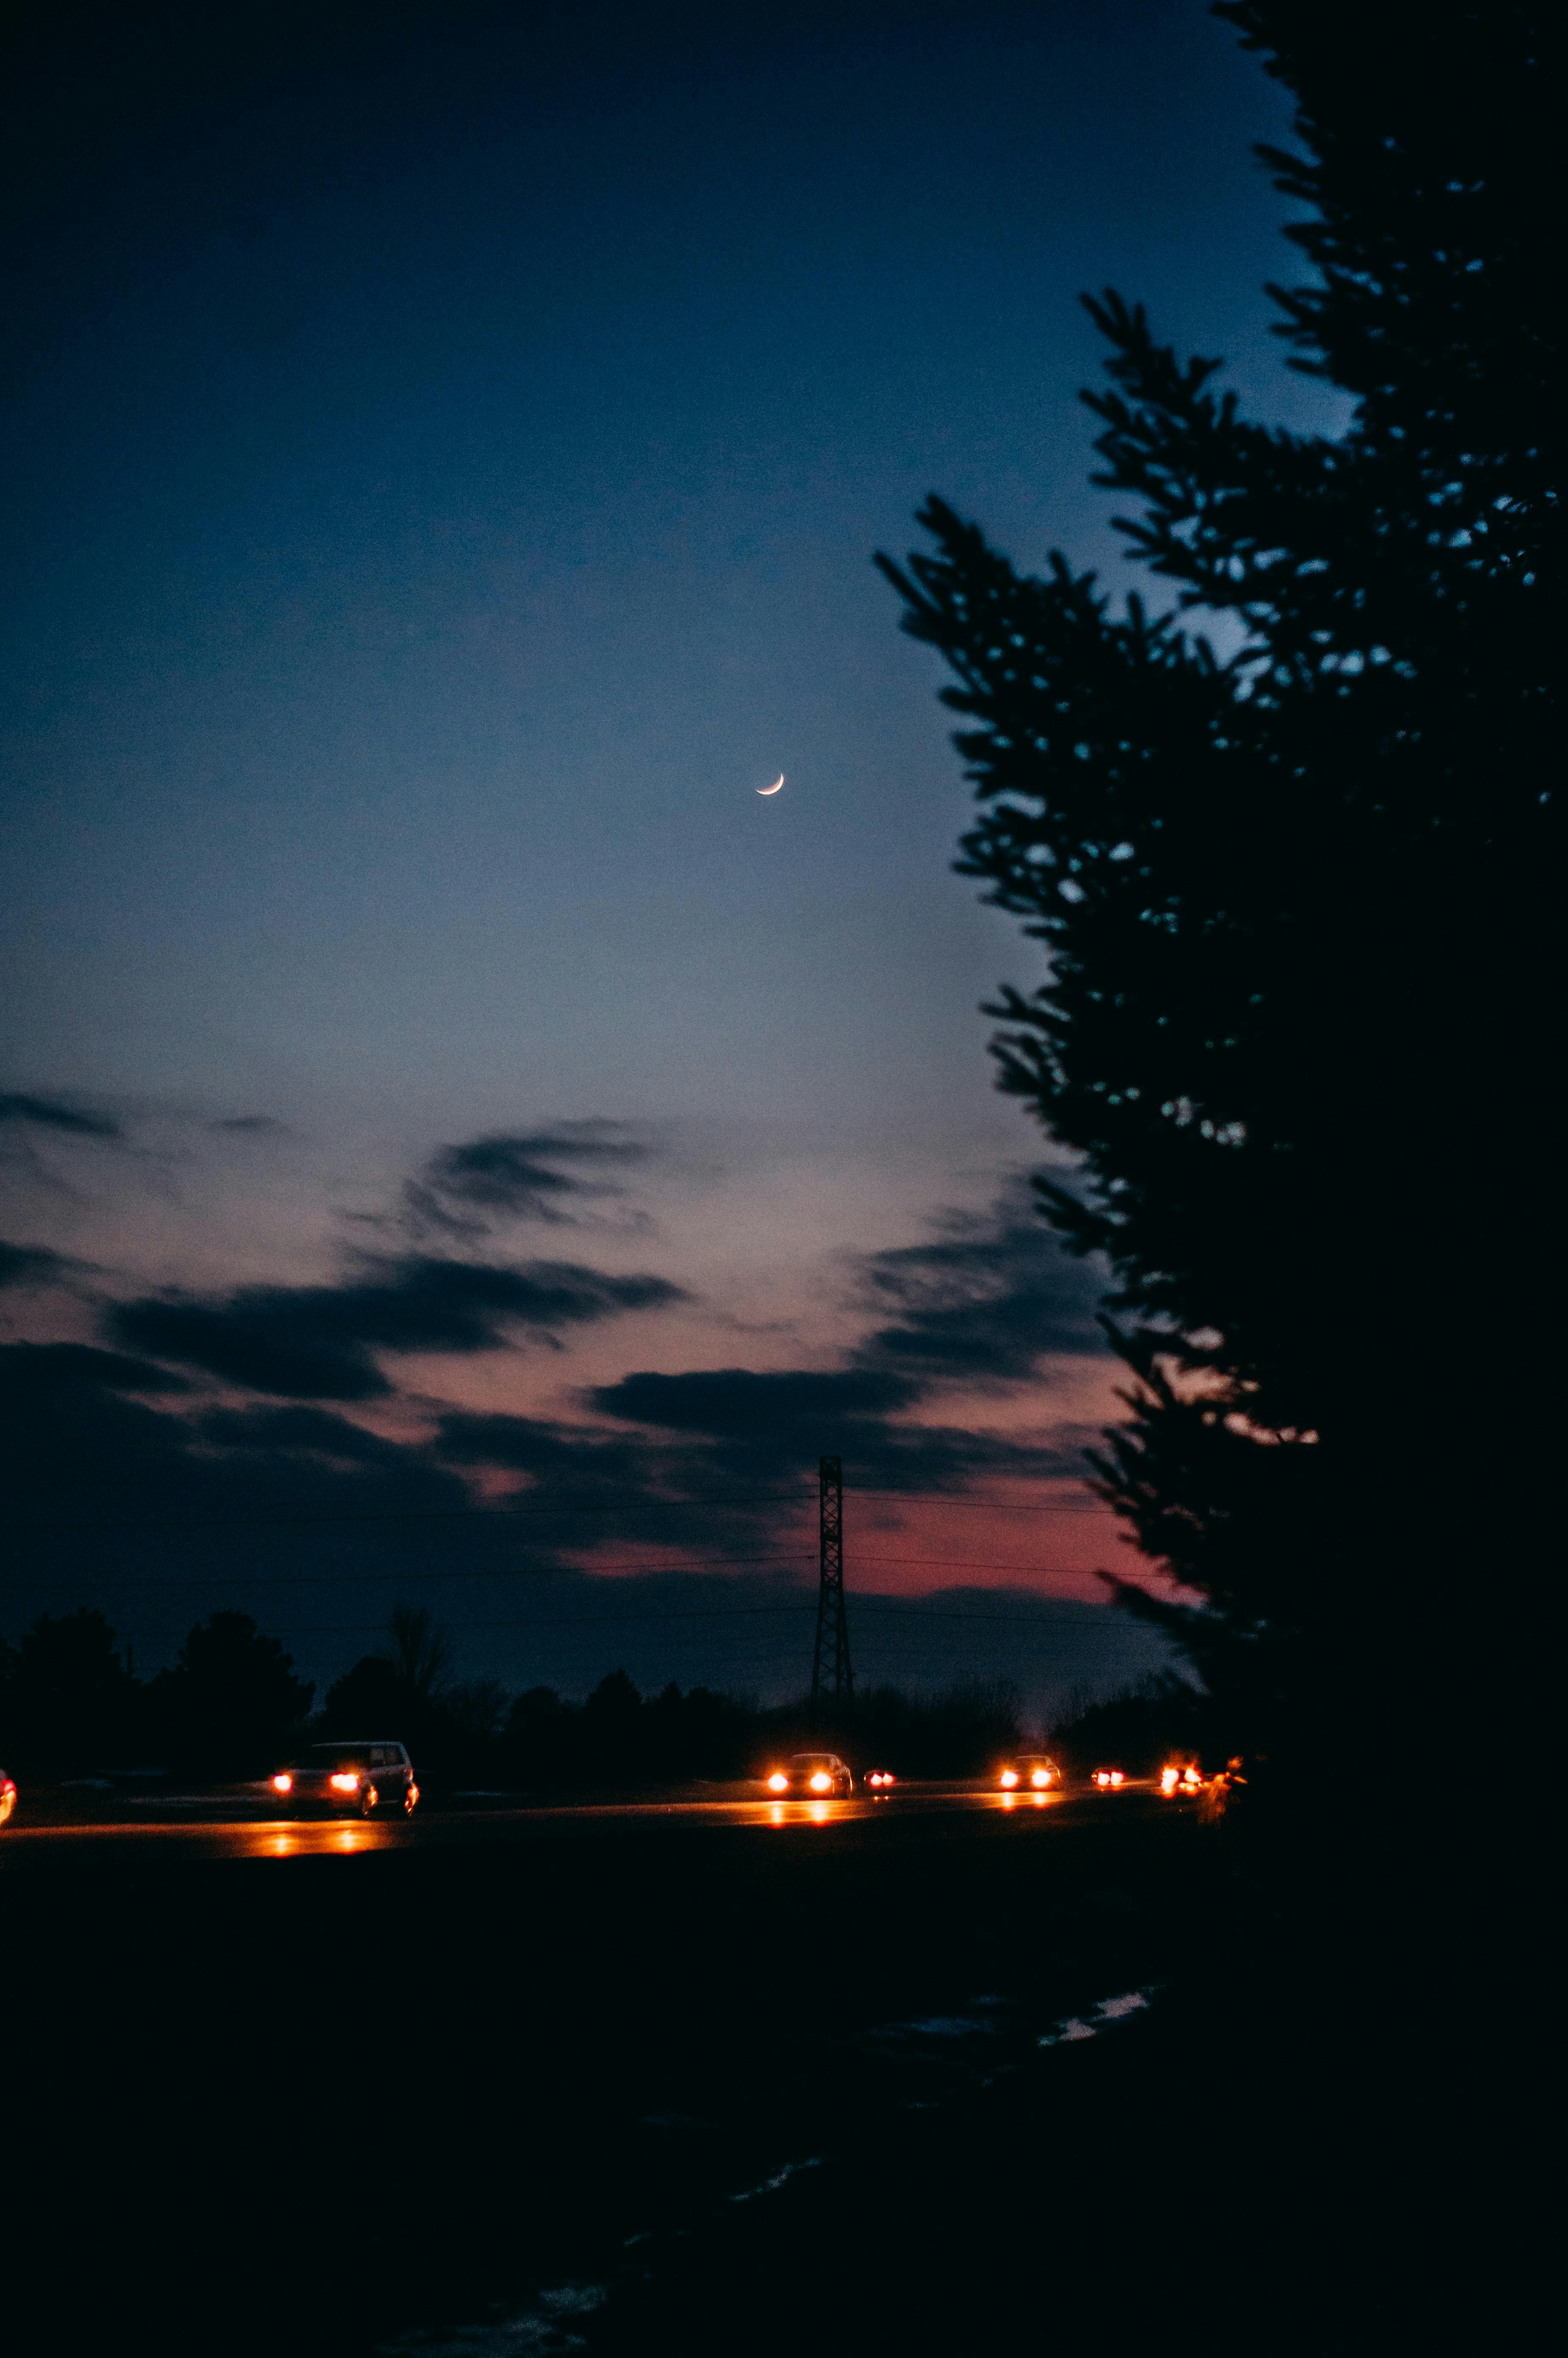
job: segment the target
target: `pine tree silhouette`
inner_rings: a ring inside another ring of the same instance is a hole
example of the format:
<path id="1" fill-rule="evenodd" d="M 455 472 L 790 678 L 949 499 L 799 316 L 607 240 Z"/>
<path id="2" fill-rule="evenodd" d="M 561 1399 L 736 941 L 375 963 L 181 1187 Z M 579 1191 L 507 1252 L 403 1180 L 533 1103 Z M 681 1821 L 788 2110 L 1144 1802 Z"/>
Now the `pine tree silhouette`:
<path id="1" fill-rule="evenodd" d="M 1110 391 L 1089 393 L 1105 484 L 1136 504 L 1117 521 L 1133 557 L 1176 588 L 1173 612 L 1113 611 L 1093 579 L 1054 555 L 1044 579 L 1025 578 L 939 499 L 921 511 L 936 552 L 878 564 L 905 599 L 904 628 L 945 654 L 979 811 L 957 864 L 1048 949 L 1048 980 L 999 998 L 1000 1082 L 1082 1157 L 1082 1190 L 1040 1182 L 1044 1209 L 1075 1249 L 1105 1253 L 1116 1276 L 1107 1325 L 1134 1376 L 1097 1475 L 1141 1547 L 1202 1600 L 1195 1605 L 1113 1579 L 1121 1600 L 1175 1633 L 1250 1742 L 1284 1748 L 1303 1711 L 1363 1720 L 1399 1682 L 1453 1681 L 1474 1636 L 1528 1395 L 1529 1291 L 1503 1249 L 1497 1195 L 1507 1185 L 1527 1234 L 1546 1183 L 1549 1094 L 1540 1055 L 1556 890 L 1554 621 L 1545 590 L 1558 529 L 1550 376 L 1558 330 L 1546 236 L 1555 87 L 1533 9 L 1225 0 L 1218 9 L 1297 97 L 1299 153 L 1260 150 L 1281 189 L 1312 210 L 1288 232 L 1318 276 L 1275 297 L 1293 362 L 1354 396 L 1343 438 L 1300 437 L 1247 420 L 1207 358 L 1182 360 L 1113 292 L 1087 304 L 1110 346 Z M 1224 661 L 1182 619 L 1207 609 L 1241 624 L 1245 644 Z"/>

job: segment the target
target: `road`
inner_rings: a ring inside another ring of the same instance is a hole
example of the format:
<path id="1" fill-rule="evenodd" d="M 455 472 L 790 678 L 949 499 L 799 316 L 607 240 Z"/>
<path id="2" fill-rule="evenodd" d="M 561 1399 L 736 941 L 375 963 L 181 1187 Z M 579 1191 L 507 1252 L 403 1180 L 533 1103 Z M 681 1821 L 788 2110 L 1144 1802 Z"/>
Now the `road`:
<path id="1" fill-rule="evenodd" d="M 806 1832 L 940 1816 L 1026 1817 L 1065 1815 L 1075 1822 L 1132 1799 L 1132 1788 L 1115 1797 L 1003 1794 L 992 1790 L 911 1785 L 892 1795 L 863 1794 L 843 1801 L 782 1801 L 731 1794 L 723 1798 L 602 1801 L 542 1806 L 422 1810 L 412 1819 L 288 1820 L 200 1812 L 89 1821 L 28 1820 L 24 1808 L 0 1835 L 0 1867 L 82 1854 L 147 1853 L 165 1858 L 255 1860 L 427 1851 L 603 1833 L 710 1829 Z"/>
<path id="2" fill-rule="evenodd" d="M 1201 1828 L 1158 1801 L 903 1787 L 892 1796 L 796 1802 L 720 1790 L 704 1798 L 420 1811 L 413 1820 L 284 1823 L 254 1817 L 47 1823 L 22 1810 L 0 1835 L 0 1920 L 5 1942 L 7 2142 L 22 2212 L 7 2220 L 7 2342 L 27 2358 L 136 2341 L 174 2358 L 373 2358 L 377 2352 L 487 2358 L 585 2346 L 589 2320 L 551 2328 L 548 2300 L 608 2287 L 592 2331 L 626 2330 L 640 2358 L 686 2347 L 686 2254 L 728 2270 L 730 2240 L 779 2190 L 831 2181 L 830 2212 L 855 2202 L 920 2141 L 937 2169 L 946 2122 L 995 2073 L 1031 2076 L 1054 2022 L 1166 1979 L 1185 1937 Z M 770 2317 L 796 2284 L 794 2252 L 767 2246 L 730 2319 L 691 2343 L 685 2358 L 767 2350 Z M 59 2220 L 86 2180 L 97 2194 L 73 2243 L 68 2286 L 53 2260 Z M 643 2331 L 640 2303 L 666 2283 L 675 2318 Z M 938 2248 L 929 2223 L 914 2215 L 897 2247 Z M 791 2345 L 839 2353 L 821 2321 Z M 223 1864 L 287 1859 L 287 1873 Z"/>

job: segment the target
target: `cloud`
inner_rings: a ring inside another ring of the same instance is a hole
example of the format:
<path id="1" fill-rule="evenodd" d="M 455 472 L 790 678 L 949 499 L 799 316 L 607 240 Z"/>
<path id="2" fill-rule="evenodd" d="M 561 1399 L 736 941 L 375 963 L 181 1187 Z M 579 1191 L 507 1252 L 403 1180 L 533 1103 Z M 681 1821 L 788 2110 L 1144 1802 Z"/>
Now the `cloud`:
<path id="1" fill-rule="evenodd" d="M 49 1248 L 19 1245 L 0 1238 L 0 1290 L 31 1287 L 56 1283 L 76 1264 Z"/>
<path id="2" fill-rule="evenodd" d="M 637 1373 L 583 1395 L 600 1413 L 658 1435 L 680 1434 L 686 1446 L 661 1438 L 643 1443 L 647 1476 L 666 1493 L 673 1484 L 717 1502 L 812 1471 L 822 1454 L 841 1455 L 848 1480 L 935 1494 L 959 1491 L 978 1478 L 1035 1479 L 1081 1471 L 1076 1455 L 1028 1437 L 904 1422 L 905 1412 L 923 1400 L 929 1387 L 915 1376 L 857 1367 L 841 1372 L 705 1370 L 672 1375 Z"/>
<path id="3" fill-rule="evenodd" d="M 212 1132 L 234 1135 L 288 1135 L 287 1125 L 275 1118 L 264 1114 L 223 1119 L 211 1122 L 208 1126 Z"/>
<path id="4" fill-rule="evenodd" d="M 779 1438 L 837 1429 L 847 1422 L 881 1421 L 916 1403 L 925 1387 L 909 1378 L 891 1372 L 860 1369 L 844 1372 L 784 1371 L 762 1373 L 735 1368 L 678 1374 L 633 1373 L 612 1385 L 596 1388 L 585 1395 L 600 1413 L 633 1423 L 727 1439 Z"/>
<path id="5" fill-rule="evenodd" d="M 116 1340 L 257 1391 L 303 1400 L 362 1401 L 386 1396 L 395 1389 L 372 1356 L 377 1351 L 474 1353 L 502 1347 L 517 1327 L 557 1347 L 561 1328 L 595 1324 L 629 1312 L 661 1307 L 685 1298 L 679 1287 L 650 1274 L 615 1277 L 573 1263 L 538 1261 L 513 1268 L 415 1256 L 365 1263 L 361 1274 L 338 1285 L 244 1288 L 220 1302 L 177 1296 L 150 1297 L 117 1306 L 108 1319 Z"/>
<path id="6" fill-rule="evenodd" d="M 1055 1356 L 1098 1356 L 1107 1347 L 1094 1314 L 1106 1283 L 1092 1266 L 1070 1257 L 1040 1217 L 1025 1184 L 1008 1189 L 984 1217 L 951 1217 L 932 1242 L 869 1255 L 860 1265 L 865 1295 L 873 1306 L 894 1314 L 860 1345 L 854 1361 L 865 1368 L 892 1368 L 938 1381 L 1014 1383 L 1036 1378 L 1041 1362 Z"/>
<path id="7" fill-rule="evenodd" d="M 332 1568 L 333 1522 L 365 1512 L 447 1513 L 470 1503 L 465 1482 L 431 1464 L 416 1446 L 387 1442 L 321 1412 L 266 1408 L 213 1412 L 201 1419 L 150 1404 L 134 1395 L 189 1393 L 184 1379 L 135 1358 L 82 1345 L 0 1346 L 0 1476 L 11 1510 L 24 1524 L 128 1524 L 127 1548 L 145 1548 L 136 1529 L 148 1524 L 257 1525 L 250 1554 L 270 1577 L 277 1569 L 276 1523 L 322 1517 L 323 1528 L 311 1541 L 324 1571 Z M 72 1585 L 95 1595 L 106 1569 L 100 1541 L 84 1539 L 70 1557 Z M 164 1574 L 187 1561 L 160 1538 L 151 1556 L 133 1556 L 136 1578 L 148 1572 L 156 1591 Z M 243 1530 L 209 1557 L 206 1578 L 231 1578 Z M 43 1573 L 55 1559 L 41 1558 L 18 1567 L 21 1574 Z"/>
<path id="8" fill-rule="evenodd" d="M 651 1150 L 617 1123 L 582 1120 L 529 1133 L 494 1133 L 439 1148 L 405 1189 L 406 1220 L 417 1235 L 434 1231 L 471 1236 L 488 1233 L 497 1219 L 577 1225 L 576 1206 L 584 1200 L 619 1195 L 624 1192 L 610 1174 L 647 1160 Z"/>
<path id="9" fill-rule="evenodd" d="M 72 1135 L 118 1141 L 124 1134 L 120 1124 L 106 1117 L 88 1114 L 51 1099 L 21 1093 L 0 1094 L 0 1123 L 27 1124 Z"/>
<path id="10" fill-rule="evenodd" d="M 178 1393 L 189 1390 L 184 1379 L 159 1366 L 96 1347 L 73 1343 L 38 1344 L 21 1342 L 0 1347 L 0 1400 L 10 1412 L 22 1401 L 52 1393 L 92 1390 L 135 1393 Z"/>
<path id="11" fill-rule="evenodd" d="M 295 1403 L 279 1407 L 216 1408 L 199 1417 L 190 1429 L 203 1447 L 248 1455 L 308 1456 L 340 1466 L 403 1470 L 422 1460 L 418 1448 L 373 1433 L 341 1416 L 309 1404 Z"/>

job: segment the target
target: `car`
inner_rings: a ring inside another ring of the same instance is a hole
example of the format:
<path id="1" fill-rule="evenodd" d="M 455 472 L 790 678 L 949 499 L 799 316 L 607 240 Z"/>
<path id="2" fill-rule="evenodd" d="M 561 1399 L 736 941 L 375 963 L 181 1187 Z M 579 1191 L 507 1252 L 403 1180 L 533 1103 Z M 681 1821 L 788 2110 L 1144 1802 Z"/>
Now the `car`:
<path id="1" fill-rule="evenodd" d="M 299 1752 L 274 1774 L 269 1782 L 277 1805 L 292 1813 L 318 1810 L 368 1818 L 379 1811 L 399 1810 L 411 1816 L 420 1797 L 408 1752 L 400 1741 L 382 1739 L 315 1744 Z"/>
<path id="2" fill-rule="evenodd" d="M 1094 1770 L 1090 1781 L 1098 1790 L 1105 1791 L 1121 1789 L 1128 1781 L 1125 1772 L 1119 1768 L 1102 1767 Z"/>
<path id="3" fill-rule="evenodd" d="M 881 1790 L 892 1788 L 898 1780 L 892 1771 L 881 1769 L 873 1769 L 866 1777 L 864 1780 L 869 1788 Z"/>
<path id="4" fill-rule="evenodd" d="M 0 1768 L 0 1825 L 4 1824 L 15 1812 L 17 1797 L 17 1790 L 15 1782 L 4 1769 Z"/>
<path id="5" fill-rule="evenodd" d="M 1165 1798 L 1194 1797 L 1204 1793 L 1206 1782 L 1200 1764 L 1195 1758 L 1168 1760 L 1160 1770 L 1157 1784 L 1159 1792 Z"/>
<path id="6" fill-rule="evenodd" d="M 1011 1757 L 999 1769 L 996 1779 L 998 1786 L 1004 1791 L 1042 1791 L 1061 1787 L 1062 1776 L 1057 1763 L 1048 1756 L 1036 1753 L 1022 1753 Z"/>
<path id="7" fill-rule="evenodd" d="M 804 1797 L 847 1797 L 854 1791 L 853 1773 L 840 1757 L 829 1752 L 811 1752 L 794 1755 L 769 1773 L 765 1780 L 768 1792 L 779 1796 L 793 1794 Z"/>

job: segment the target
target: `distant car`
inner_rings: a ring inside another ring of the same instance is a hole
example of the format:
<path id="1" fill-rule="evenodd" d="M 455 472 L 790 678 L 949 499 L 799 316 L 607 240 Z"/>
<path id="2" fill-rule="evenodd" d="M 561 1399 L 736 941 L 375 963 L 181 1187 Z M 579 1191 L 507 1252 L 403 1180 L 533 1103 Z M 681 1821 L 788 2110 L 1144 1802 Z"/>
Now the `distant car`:
<path id="1" fill-rule="evenodd" d="M 1061 1787 L 1062 1776 L 1057 1763 L 1046 1755 L 1034 1753 L 1024 1753 L 1011 1757 L 999 1770 L 996 1781 L 1003 1791 L 1042 1791 Z"/>
<path id="2" fill-rule="evenodd" d="M 17 1797 L 17 1790 L 14 1780 L 4 1770 L 0 1768 L 0 1825 L 4 1824 L 15 1812 Z"/>
<path id="3" fill-rule="evenodd" d="M 1206 1782 L 1201 1767 L 1195 1758 L 1167 1761 L 1160 1771 L 1157 1782 L 1159 1792 L 1165 1798 L 1195 1797 L 1204 1793 Z"/>
<path id="4" fill-rule="evenodd" d="M 898 1780 L 892 1771 L 873 1768 L 866 1777 L 864 1780 L 868 1787 L 874 1789 L 892 1789 Z"/>
<path id="5" fill-rule="evenodd" d="M 1128 1781 L 1125 1772 L 1119 1768 L 1099 1768 L 1092 1772 L 1091 1783 L 1101 1791 L 1121 1789 Z"/>
<path id="6" fill-rule="evenodd" d="M 316 1744 L 305 1749 L 274 1774 L 270 1781 L 277 1804 L 293 1814 L 315 1811 L 370 1817 L 379 1811 L 397 1810 L 411 1816 L 420 1797 L 409 1756 L 401 1742 L 385 1740 Z"/>
<path id="7" fill-rule="evenodd" d="M 814 1797 L 847 1797 L 854 1791 L 854 1779 L 849 1766 L 838 1756 L 828 1752 L 811 1752 L 793 1756 L 770 1773 L 765 1780 L 768 1791 L 776 1795 L 792 1794 Z"/>

